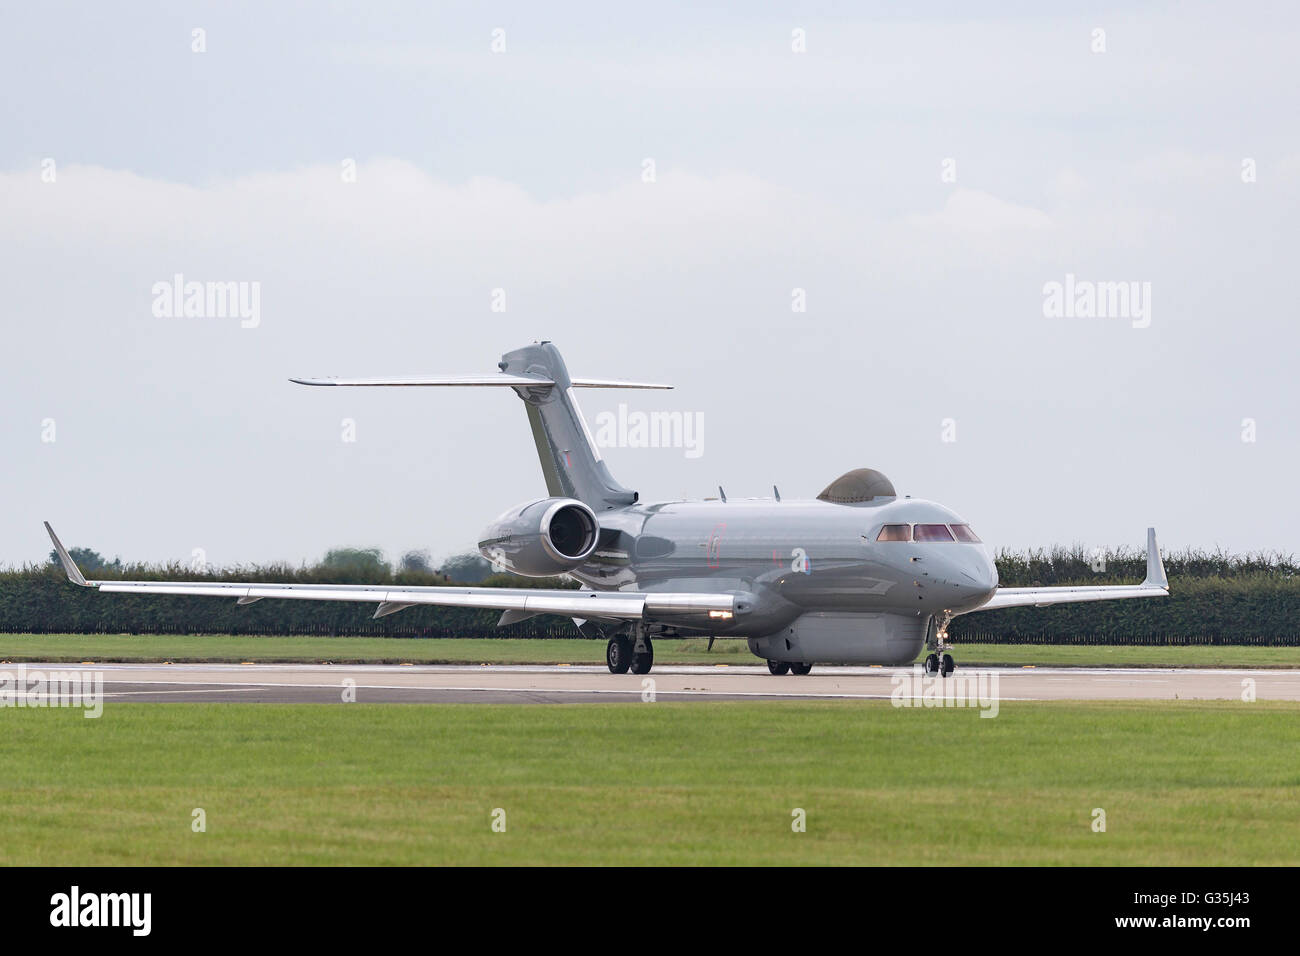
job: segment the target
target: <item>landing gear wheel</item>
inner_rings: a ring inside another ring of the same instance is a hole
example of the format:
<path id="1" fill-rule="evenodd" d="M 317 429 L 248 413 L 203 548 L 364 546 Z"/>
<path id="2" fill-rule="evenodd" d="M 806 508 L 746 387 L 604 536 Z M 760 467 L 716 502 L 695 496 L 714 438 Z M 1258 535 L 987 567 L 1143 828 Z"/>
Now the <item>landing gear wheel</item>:
<path id="1" fill-rule="evenodd" d="M 792 663 L 790 666 L 790 670 L 792 674 L 801 676 L 809 674 L 812 668 L 812 663 Z"/>
<path id="2" fill-rule="evenodd" d="M 928 674 L 934 674 L 940 671 L 940 662 L 939 655 L 935 653 L 931 653 L 925 658 L 924 665 L 924 671 Z"/>
<path id="3" fill-rule="evenodd" d="M 770 673 L 774 675 L 781 676 L 787 674 L 791 668 L 787 662 L 772 660 L 768 660 L 767 665 Z"/>
<path id="4" fill-rule="evenodd" d="M 942 655 L 941 664 L 941 674 L 944 678 L 949 676 L 955 671 L 955 662 L 951 655 L 946 653 Z"/>
<path id="5" fill-rule="evenodd" d="M 632 664 L 632 656 L 631 641 L 625 636 L 619 636 L 610 639 L 607 644 L 606 658 L 609 671 L 615 674 L 626 674 Z"/>
<path id="6" fill-rule="evenodd" d="M 631 657 L 631 672 L 638 675 L 643 675 L 649 673 L 653 664 L 653 646 L 648 635 L 644 640 L 644 652 L 633 651 Z"/>

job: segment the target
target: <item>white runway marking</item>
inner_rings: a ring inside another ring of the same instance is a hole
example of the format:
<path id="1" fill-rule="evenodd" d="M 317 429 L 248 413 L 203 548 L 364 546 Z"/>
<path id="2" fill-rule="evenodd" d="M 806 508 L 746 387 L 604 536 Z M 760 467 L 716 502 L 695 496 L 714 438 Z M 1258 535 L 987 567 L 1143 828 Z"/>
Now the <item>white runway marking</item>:
<path id="1" fill-rule="evenodd" d="M 259 688 L 234 685 L 224 685 L 213 688 L 192 688 L 184 690 L 157 690 L 133 691 L 104 691 L 103 698 L 143 695 L 172 694 L 182 694 L 189 695 L 209 693 L 222 693 L 253 692 Z"/>
<path id="2" fill-rule="evenodd" d="M 535 687 L 484 686 L 480 685 L 438 685 L 432 688 L 415 685 L 393 684 L 358 684 L 354 685 L 357 691 L 370 690 L 424 691 L 431 690 L 463 692 L 545 693 L 549 694 L 598 695 L 633 695 L 639 697 L 643 691 L 640 685 L 625 688 Z M 827 693 L 807 694 L 772 691 L 748 691 L 684 688 L 667 690 L 656 690 L 656 696 L 707 696 L 787 698 L 794 699 L 824 698 L 833 699 L 891 699 L 894 695 L 887 693 Z M 160 690 L 105 692 L 105 697 L 134 695 L 212 693 L 247 691 L 286 687 L 343 691 L 343 682 L 326 684 L 316 683 L 293 682 L 289 683 L 223 684 L 218 687 L 187 690 Z M 184 682 L 164 681 L 140 681 L 132 680 L 131 684 L 170 685 Z M 902 695 L 901 699 L 920 701 L 924 699 L 922 695 Z M 995 698 L 1001 701 L 1034 699 L 999 696 Z"/>
<path id="3" fill-rule="evenodd" d="M 259 692 L 259 697 L 292 700 L 341 700 L 345 681 L 351 681 L 364 702 L 367 690 L 393 700 L 472 699 L 480 695 L 513 698 L 531 694 L 535 699 L 640 699 L 647 676 L 611 674 L 602 666 L 570 666 L 219 664 L 63 664 L 29 664 L 28 669 L 102 671 L 107 696 L 138 697 L 204 695 L 210 699 Z M 969 691 L 983 677 L 986 693 L 993 691 L 988 678 L 997 675 L 996 699 L 1007 702 L 1038 700 L 1211 699 L 1241 701 L 1244 677 L 1254 681 L 1257 700 L 1300 700 L 1300 672 L 1267 670 L 1000 668 L 960 668 L 956 680 L 966 680 Z M 762 666 L 695 666 L 657 666 L 649 676 L 657 699 L 732 698 L 892 700 L 899 676 L 915 682 L 921 676 L 918 668 L 817 667 L 809 676 L 773 676 Z M 925 701 L 924 688 L 904 685 L 905 700 Z M 926 679 L 942 696 L 951 680 Z"/>
<path id="4" fill-rule="evenodd" d="M 1139 677 L 1127 678 L 1108 678 L 1101 677 L 1095 678 L 1098 682 L 1121 683 L 1129 682 L 1150 683 L 1167 683 L 1170 681 L 1163 679 L 1143 678 Z"/>

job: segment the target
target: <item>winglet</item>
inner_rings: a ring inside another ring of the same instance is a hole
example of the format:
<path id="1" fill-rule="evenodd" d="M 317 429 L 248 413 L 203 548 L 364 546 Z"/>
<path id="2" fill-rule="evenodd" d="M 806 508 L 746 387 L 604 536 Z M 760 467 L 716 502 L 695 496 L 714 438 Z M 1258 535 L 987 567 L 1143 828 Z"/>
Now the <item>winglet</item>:
<path id="1" fill-rule="evenodd" d="M 63 546 L 48 522 L 43 523 L 53 543 L 56 552 L 68 578 L 72 583 L 85 587 L 91 587 L 82 574 L 67 550 Z"/>
<path id="2" fill-rule="evenodd" d="M 1142 585 L 1144 587 L 1158 588 L 1167 590 L 1169 586 L 1168 581 L 1160 553 L 1154 528 L 1148 528 L 1147 539 L 1147 568 L 1146 577 Z"/>

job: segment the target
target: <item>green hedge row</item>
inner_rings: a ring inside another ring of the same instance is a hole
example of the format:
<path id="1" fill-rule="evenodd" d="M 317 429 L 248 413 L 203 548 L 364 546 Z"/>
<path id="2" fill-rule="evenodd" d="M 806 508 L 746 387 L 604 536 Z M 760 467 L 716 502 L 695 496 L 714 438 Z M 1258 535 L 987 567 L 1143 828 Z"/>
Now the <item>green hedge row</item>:
<path id="1" fill-rule="evenodd" d="M 1070 604 L 1042 608 L 1028 607 L 981 612 L 956 618 L 950 629 L 955 638 L 969 642 L 1023 644 L 1216 645 L 1300 646 L 1300 567 L 1291 555 L 1262 553 L 1242 555 L 1188 550 L 1163 557 L 1170 584 L 1170 597 Z M 1113 549 L 1100 556 L 1077 547 L 1057 549 L 998 553 L 996 560 L 1001 585 L 1009 587 L 1132 584 L 1143 580 L 1146 568 L 1146 549 Z"/>
<path id="2" fill-rule="evenodd" d="M 959 640 L 998 643 L 1123 644 L 1221 644 L 1300 646 L 1300 570 L 1289 556 L 1236 556 L 1189 552 L 1165 558 L 1172 597 L 1007 609 L 962 616 L 953 621 L 952 635 Z M 500 629 L 495 624 L 500 612 L 419 606 L 373 621 L 374 604 L 268 600 L 241 607 L 226 599 L 100 594 L 70 585 L 57 568 L 42 566 L 0 572 L 0 633 L 170 633 L 281 634 L 417 637 L 572 637 L 578 634 L 570 621 L 546 615 Z M 1080 549 L 1000 554 L 996 557 L 1003 586 L 1047 586 L 1135 583 L 1144 575 L 1145 554 L 1133 551 L 1107 553 L 1104 569 Z M 94 573 L 100 578 L 422 585 L 446 585 L 448 580 L 433 573 L 345 571 L 322 567 L 252 566 L 198 574 L 182 565 L 106 567 Z M 556 579 L 528 579 L 498 574 L 484 583 L 488 586 L 531 587 L 576 587 Z"/>
<path id="3" fill-rule="evenodd" d="M 1233 578 L 1177 578 L 1170 574 L 1171 588 L 1170 597 L 1001 609 L 962 616 L 955 619 L 949 631 L 961 641 L 1009 644 L 1213 644 L 1300 646 L 1300 579 L 1259 573 Z M 1058 583 L 1082 585 L 1104 583 L 1091 578 Z"/>
<path id="4" fill-rule="evenodd" d="M 546 615 L 501 628 L 495 626 L 501 612 L 453 608 L 415 607 L 375 620 L 371 618 L 378 603 L 325 602 L 269 599 L 240 607 L 234 599 L 110 594 L 70 585 L 61 571 L 43 568 L 0 572 L 0 633 L 112 633 L 302 635 L 417 637 L 497 636 L 502 637 L 572 637 L 578 633 L 570 621 Z M 446 579 L 436 575 L 398 574 L 386 581 L 357 580 L 355 575 L 327 575 L 315 569 L 245 568 L 223 573 L 196 574 L 186 568 L 129 567 L 95 572 L 100 579 L 247 581 L 307 583 L 366 583 L 423 586 L 447 585 Z M 524 579 L 499 574 L 485 582 L 489 586 L 528 587 L 577 587 L 552 579 Z"/>

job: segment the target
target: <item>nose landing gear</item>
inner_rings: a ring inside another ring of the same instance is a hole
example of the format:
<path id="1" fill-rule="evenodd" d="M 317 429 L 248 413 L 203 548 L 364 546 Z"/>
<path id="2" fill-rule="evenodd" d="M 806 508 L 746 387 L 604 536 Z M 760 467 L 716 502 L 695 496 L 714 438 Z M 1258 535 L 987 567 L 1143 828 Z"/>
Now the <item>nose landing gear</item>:
<path id="1" fill-rule="evenodd" d="M 926 644 L 931 653 L 924 660 L 924 671 L 928 674 L 939 674 L 944 677 L 950 676 L 955 670 L 955 662 L 949 651 L 952 646 L 948 641 L 947 629 L 952 617 L 946 614 L 934 617 L 932 620 Z"/>
<path id="2" fill-rule="evenodd" d="M 955 670 L 955 662 L 952 656 L 947 653 L 940 654 L 931 652 L 924 661 L 924 671 L 928 674 L 938 673 L 945 677 L 950 676 Z M 942 647 L 946 645 L 938 645 Z"/>

